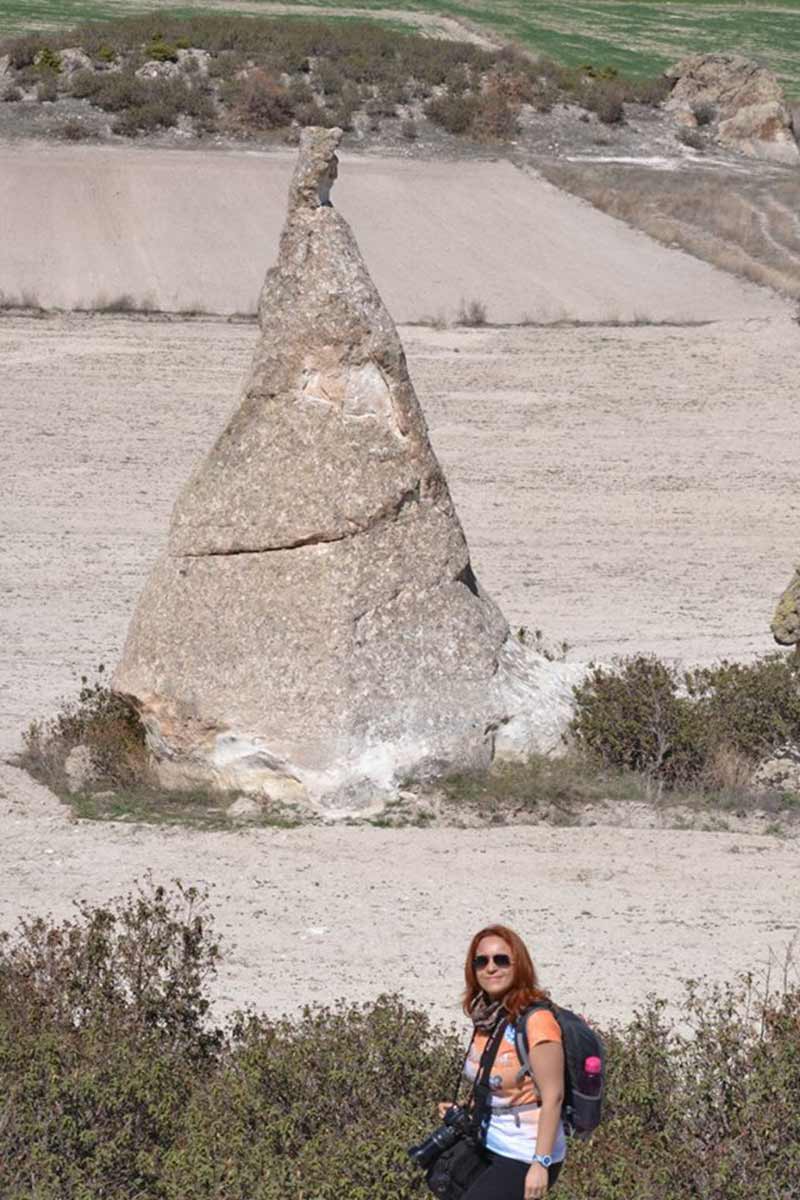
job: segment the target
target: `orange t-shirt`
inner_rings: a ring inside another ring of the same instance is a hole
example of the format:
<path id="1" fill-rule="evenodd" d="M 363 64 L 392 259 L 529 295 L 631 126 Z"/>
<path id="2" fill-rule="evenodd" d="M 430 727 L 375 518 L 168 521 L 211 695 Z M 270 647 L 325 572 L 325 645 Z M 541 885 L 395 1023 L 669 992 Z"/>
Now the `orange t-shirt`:
<path id="1" fill-rule="evenodd" d="M 485 1144 L 490 1151 L 530 1163 L 536 1150 L 540 1098 L 534 1082 L 529 1073 L 521 1074 L 523 1064 L 516 1052 L 513 1021 L 506 1029 L 497 1051 L 489 1078 L 491 1113 Z M 548 1009 L 538 1009 L 528 1015 L 526 1022 L 529 1050 L 544 1042 L 562 1042 L 561 1030 L 554 1015 Z M 489 1033 L 478 1031 L 465 1061 L 464 1077 L 471 1083 L 475 1082 L 482 1053 L 490 1037 Z M 553 1161 L 561 1161 L 567 1152 L 563 1127 L 560 1126 L 552 1152 Z"/>

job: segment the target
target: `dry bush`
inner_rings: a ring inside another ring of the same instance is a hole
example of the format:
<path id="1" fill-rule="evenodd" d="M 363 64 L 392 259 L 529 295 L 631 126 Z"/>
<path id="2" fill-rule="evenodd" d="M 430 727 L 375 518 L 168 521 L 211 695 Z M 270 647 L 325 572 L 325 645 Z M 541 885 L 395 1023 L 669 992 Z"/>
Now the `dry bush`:
<path id="1" fill-rule="evenodd" d="M 619 124 L 624 121 L 624 91 L 620 84 L 613 80 L 609 81 L 600 79 L 589 82 L 580 91 L 577 98 L 579 103 L 589 111 L 594 112 L 602 123 L 610 125 Z"/>
<path id="2" fill-rule="evenodd" d="M 507 101 L 501 91 L 493 88 L 479 95 L 472 125 L 472 133 L 477 139 L 485 141 L 506 140 L 512 139 L 518 132 L 517 109 Z"/>
<path id="3" fill-rule="evenodd" d="M 487 324 L 487 309 L 485 304 L 476 298 L 466 302 L 463 298 L 460 303 L 455 322 L 458 325 L 469 327 L 479 327 Z"/>
<path id="4" fill-rule="evenodd" d="M 149 781 L 149 763 L 144 730 L 137 713 L 129 703 L 111 691 L 104 677 L 104 670 L 101 664 L 96 679 L 91 683 L 84 675 L 76 700 L 65 701 L 54 718 L 32 723 L 23 735 L 23 749 L 17 760 L 33 777 L 60 792 L 67 791 L 66 763 L 71 751 L 83 746 L 90 758 L 94 786 L 105 788 Z"/>
<path id="5" fill-rule="evenodd" d="M 471 130 L 478 108 L 478 98 L 474 96 L 465 94 L 454 95 L 444 94 L 433 98 L 425 105 L 424 112 L 428 119 L 452 134 L 464 134 Z"/>
<path id="6" fill-rule="evenodd" d="M 703 151 L 706 147 L 706 140 L 702 134 L 697 129 L 685 126 L 681 126 L 676 133 L 676 138 L 681 144 L 698 151 Z"/>
<path id="7" fill-rule="evenodd" d="M 269 130 L 286 126 L 291 123 L 294 113 L 294 108 L 291 95 L 288 90 L 262 69 L 258 68 L 248 72 L 245 78 L 238 82 L 232 96 L 235 117 L 239 123 L 249 128 L 260 130 Z"/>

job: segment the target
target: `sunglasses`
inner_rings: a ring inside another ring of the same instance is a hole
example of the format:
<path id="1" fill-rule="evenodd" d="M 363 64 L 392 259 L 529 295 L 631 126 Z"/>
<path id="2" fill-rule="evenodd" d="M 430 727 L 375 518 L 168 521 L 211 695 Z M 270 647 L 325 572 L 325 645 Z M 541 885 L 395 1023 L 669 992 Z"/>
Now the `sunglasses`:
<path id="1" fill-rule="evenodd" d="M 473 967 L 476 971 L 485 969 L 492 961 L 497 968 L 508 968 L 511 964 L 511 957 L 507 954 L 502 953 L 494 955 L 477 955 L 473 960 Z"/>

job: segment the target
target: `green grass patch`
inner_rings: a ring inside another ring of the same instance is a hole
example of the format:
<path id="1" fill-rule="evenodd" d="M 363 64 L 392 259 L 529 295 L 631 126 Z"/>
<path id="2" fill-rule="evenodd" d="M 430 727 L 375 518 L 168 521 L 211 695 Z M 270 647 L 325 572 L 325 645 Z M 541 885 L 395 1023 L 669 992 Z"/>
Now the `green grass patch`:
<path id="1" fill-rule="evenodd" d="M 251 827 L 293 828 L 304 822 L 302 817 L 288 807 L 267 801 L 259 802 L 259 810 L 243 820 L 229 813 L 228 809 L 241 795 L 235 792 L 217 793 L 202 788 L 168 792 L 155 786 L 121 787 L 116 790 L 87 790 L 76 793 L 61 791 L 60 797 L 79 819 L 180 827 L 212 831 L 229 831 L 243 826 Z"/>
<path id="2" fill-rule="evenodd" d="M 491 33 L 573 66 L 588 62 L 600 66 L 612 66 L 624 74 L 649 76 L 689 52 L 736 51 L 762 62 L 776 72 L 791 95 L 800 96 L 800 7 L 795 0 L 752 0 L 736 3 L 681 0 L 664 4 L 654 0 L 587 0 L 576 4 L 561 0 L 498 0 L 483 5 L 447 0 L 366 0 L 299 0 L 296 7 L 325 7 L 333 17 L 339 9 L 360 9 L 366 14 L 386 9 L 461 18 L 485 27 Z M 177 6 L 152 0 L 146 4 L 125 0 L 0 0 L 0 28 L 7 34 L 35 29 L 64 27 L 88 20 L 111 20 L 125 15 L 164 10 L 184 16 L 222 10 L 206 8 L 202 4 Z M 235 12 L 235 4 L 225 11 Z"/>

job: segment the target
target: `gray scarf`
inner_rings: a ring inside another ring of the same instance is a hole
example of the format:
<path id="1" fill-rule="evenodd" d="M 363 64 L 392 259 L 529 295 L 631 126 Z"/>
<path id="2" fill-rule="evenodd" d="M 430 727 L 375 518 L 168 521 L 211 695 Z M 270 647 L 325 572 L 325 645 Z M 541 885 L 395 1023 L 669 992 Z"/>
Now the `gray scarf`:
<path id="1" fill-rule="evenodd" d="M 471 1005 L 470 1014 L 476 1031 L 489 1032 L 494 1030 L 499 1020 L 506 1016 L 505 1010 L 500 999 L 490 1002 L 484 993 L 480 992 Z"/>

